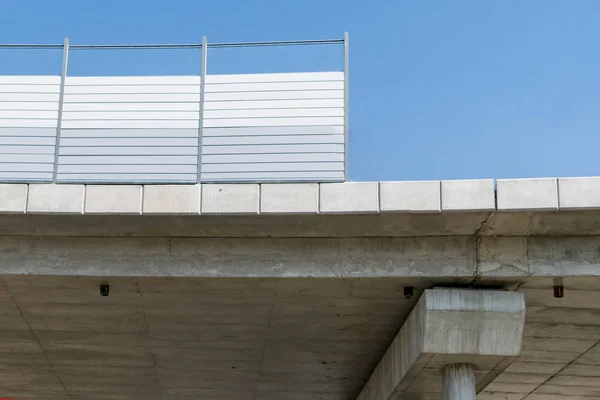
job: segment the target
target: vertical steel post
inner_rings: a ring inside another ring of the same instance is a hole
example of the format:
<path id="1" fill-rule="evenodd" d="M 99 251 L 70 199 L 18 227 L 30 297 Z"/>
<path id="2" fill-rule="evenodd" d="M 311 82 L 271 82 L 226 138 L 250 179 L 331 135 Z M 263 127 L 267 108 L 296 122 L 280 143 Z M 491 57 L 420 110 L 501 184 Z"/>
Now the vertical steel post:
<path id="1" fill-rule="evenodd" d="M 208 49 L 206 36 L 202 36 L 202 55 L 201 70 L 200 93 L 199 116 L 198 141 L 197 180 L 199 184 L 201 180 L 202 166 L 202 152 L 203 132 L 204 102 L 205 86 L 207 67 L 207 51 Z"/>
<path id="2" fill-rule="evenodd" d="M 344 180 L 348 182 L 349 176 L 348 172 L 349 144 L 349 73 L 349 36 L 348 32 L 345 32 L 344 37 L 344 141 L 345 145 L 344 150 Z"/>
<path id="3" fill-rule="evenodd" d="M 66 80 L 68 63 L 69 47 L 69 39 L 65 37 L 63 47 L 63 52 L 62 69 L 60 85 L 59 92 L 58 113 L 57 120 L 57 126 L 55 144 L 54 160 L 53 173 L 53 183 L 57 182 L 58 163 L 59 159 L 60 141 L 62 122 L 63 105 L 64 101 L 65 84 Z"/>

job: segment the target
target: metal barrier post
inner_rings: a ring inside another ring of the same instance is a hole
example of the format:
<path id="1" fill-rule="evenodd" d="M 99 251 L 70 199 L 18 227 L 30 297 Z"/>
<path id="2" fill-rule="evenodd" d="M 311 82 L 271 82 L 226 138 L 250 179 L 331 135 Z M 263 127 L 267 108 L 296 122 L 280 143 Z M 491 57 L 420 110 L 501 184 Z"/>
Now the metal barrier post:
<path id="1" fill-rule="evenodd" d="M 59 93 L 58 114 L 57 121 L 57 125 L 55 145 L 54 161 L 53 172 L 53 183 L 57 183 L 58 163 L 59 159 L 60 141 L 62 122 L 63 105 L 64 101 L 65 84 L 66 80 L 68 63 L 69 47 L 69 39 L 65 37 L 63 47 L 63 54 L 62 69 Z"/>
<path id="2" fill-rule="evenodd" d="M 207 67 L 207 52 L 208 48 L 206 36 L 202 36 L 202 57 L 201 70 L 200 93 L 199 116 L 198 141 L 197 181 L 199 184 L 201 180 L 202 166 L 202 152 L 203 132 L 204 102 L 205 86 Z"/>
<path id="3" fill-rule="evenodd" d="M 344 106 L 344 141 L 345 145 L 344 150 L 344 180 L 348 181 L 349 177 L 348 173 L 349 141 L 349 72 L 349 36 L 348 32 L 345 32 L 344 37 Z"/>

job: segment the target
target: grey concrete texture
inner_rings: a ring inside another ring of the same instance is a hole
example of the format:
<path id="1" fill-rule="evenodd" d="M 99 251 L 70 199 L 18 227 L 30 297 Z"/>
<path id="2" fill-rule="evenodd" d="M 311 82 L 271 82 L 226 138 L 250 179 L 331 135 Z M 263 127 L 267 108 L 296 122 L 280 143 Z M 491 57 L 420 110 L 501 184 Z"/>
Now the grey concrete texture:
<path id="1" fill-rule="evenodd" d="M 478 374 L 473 373 L 474 382 L 471 391 L 475 393 L 475 383 L 484 384 L 496 378 L 520 353 L 525 320 L 525 303 L 523 294 L 508 291 L 441 288 L 425 290 L 407 319 L 381 359 L 371 376 L 359 395 L 357 400 L 387 400 L 391 398 L 417 396 L 424 392 L 442 394 L 442 389 L 437 378 L 438 385 L 422 385 L 423 377 L 436 376 L 450 364 L 468 364 L 477 369 Z"/>
<path id="2" fill-rule="evenodd" d="M 35 214 L 0 214 L 0 235 L 63 236 L 166 237 L 311 237 L 319 238 L 334 237 L 406 237 L 443 236 L 600 236 L 600 212 L 596 210 L 570 210 L 564 211 L 519 212 L 445 212 L 432 214 L 424 213 L 388 213 L 364 215 L 332 215 L 318 214 L 275 215 L 266 213 L 261 215 L 123 215 L 105 214 L 101 215 Z"/>
<path id="3" fill-rule="evenodd" d="M 600 239 L 596 237 L 483 237 L 461 236 L 387 238 L 163 238 L 4 236 L 0 242 L 0 274 L 80 275 L 87 276 L 168 276 L 191 277 L 412 277 L 465 278 L 475 281 L 481 278 L 509 278 L 517 280 L 525 277 L 582 276 L 600 276 Z"/>
<path id="4" fill-rule="evenodd" d="M 444 279 L 410 278 L 349 279 L 219 279 L 156 277 L 113 277 L 18 276 L 2 275 L 0 283 L 0 390 L 2 395 L 18 399 L 67 400 L 140 400 L 244 399 L 347 400 L 356 397 L 425 289 L 449 283 Z M 595 396 L 600 376 L 600 279 L 588 278 L 564 278 L 565 297 L 559 300 L 552 295 L 552 278 L 527 278 L 517 289 L 526 295 L 527 311 L 522 353 L 518 358 L 508 358 L 496 364 L 481 364 L 477 374 L 479 399 L 584 399 L 575 396 Z M 444 359 L 432 359 L 409 386 L 409 392 L 418 394 L 423 399 L 439 399 Z M 104 298 L 98 294 L 101 283 L 110 283 L 110 295 Z M 403 295 L 404 286 L 414 286 L 414 298 L 406 299 Z"/>
<path id="5" fill-rule="evenodd" d="M 262 213 L 297 214 L 308 213 L 319 214 L 421 213 L 499 211 L 530 211 L 573 209 L 600 209 L 600 177 L 585 178 L 565 178 L 498 180 L 496 191 L 494 179 L 478 180 L 415 182 L 360 182 L 308 184 L 228 184 L 178 185 L 32 185 L 32 190 L 21 184 L 0 184 L 0 198 L 3 204 L 1 213 L 23 213 L 23 204 L 28 204 L 25 212 L 58 214 L 76 212 L 108 214 L 141 214 L 258 214 Z"/>

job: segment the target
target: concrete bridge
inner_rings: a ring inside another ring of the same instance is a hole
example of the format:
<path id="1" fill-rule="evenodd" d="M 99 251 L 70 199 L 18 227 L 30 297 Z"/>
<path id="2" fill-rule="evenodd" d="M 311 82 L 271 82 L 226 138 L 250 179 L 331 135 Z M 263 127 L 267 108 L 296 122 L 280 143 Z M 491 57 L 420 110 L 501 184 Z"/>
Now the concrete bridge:
<path id="1" fill-rule="evenodd" d="M 600 178 L 561 178 L 555 179 L 407 182 L 247 184 L 121 185 L 22 183 L 0 184 L 0 396 L 22 399 L 66 400 L 185 399 L 311 399 L 338 400 L 441 399 L 477 399 L 577 400 L 600 398 Z"/>

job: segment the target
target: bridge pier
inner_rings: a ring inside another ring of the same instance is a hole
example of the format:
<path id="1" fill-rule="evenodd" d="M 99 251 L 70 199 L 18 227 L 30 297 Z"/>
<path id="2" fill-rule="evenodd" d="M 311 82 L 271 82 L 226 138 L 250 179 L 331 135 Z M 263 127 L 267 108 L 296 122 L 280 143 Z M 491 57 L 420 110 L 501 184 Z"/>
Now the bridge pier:
<path id="1" fill-rule="evenodd" d="M 400 331 L 384 355 L 357 400 L 386 400 L 442 392 L 443 400 L 475 400 L 477 382 L 485 382 L 501 373 L 508 366 L 504 358 L 517 356 L 520 352 L 524 325 L 525 307 L 523 294 L 506 291 L 455 289 L 426 289 Z M 442 385 L 432 384 L 431 376 Z"/>
<path id="2" fill-rule="evenodd" d="M 443 376 L 443 400 L 475 400 L 476 396 L 476 383 L 475 366 L 470 364 L 449 364 L 444 367 Z"/>

